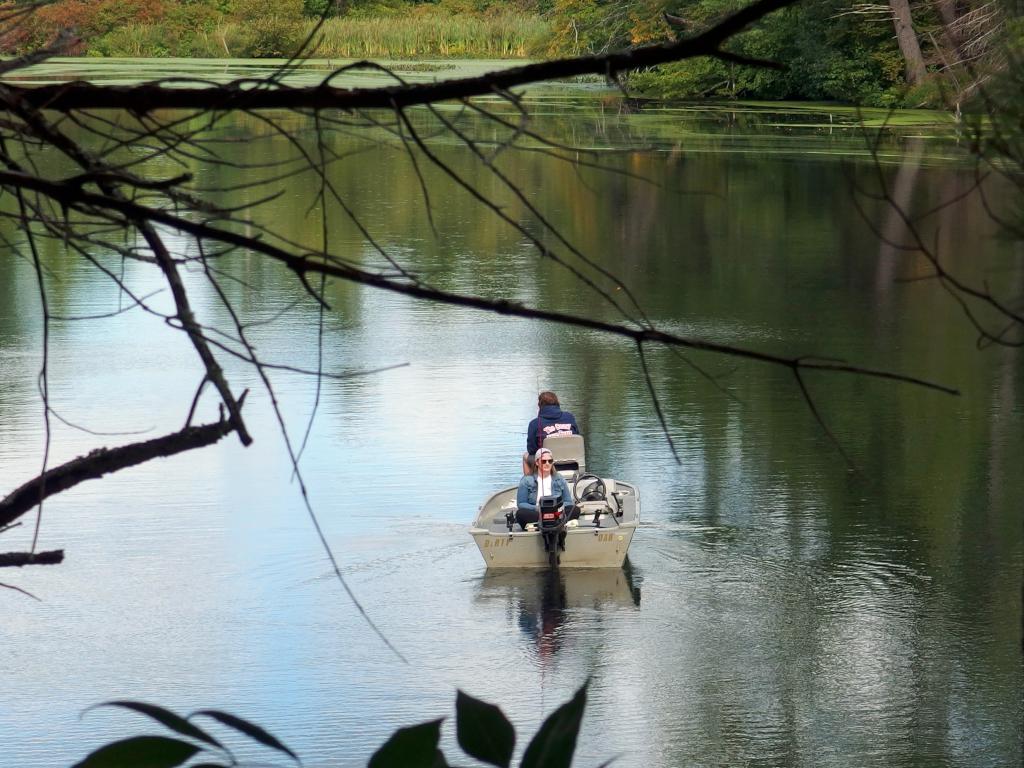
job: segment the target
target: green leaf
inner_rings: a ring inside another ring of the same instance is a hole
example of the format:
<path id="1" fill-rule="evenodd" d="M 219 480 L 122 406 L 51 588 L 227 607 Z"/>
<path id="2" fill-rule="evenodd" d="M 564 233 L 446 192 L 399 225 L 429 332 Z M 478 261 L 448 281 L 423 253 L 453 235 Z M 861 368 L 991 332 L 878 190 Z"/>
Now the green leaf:
<path id="1" fill-rule="evenodd" d="M 265 746 L 288 755 L 297 762 L 301 762 L 296 754 L 271 734 L 262 728 L 232 714 L 217 710 L 201 710 L 190 714 L 190 718 L 201 715 L 213 718 L 224 725 L 239 731 Z"/>
<path id="2" fill-rule="evenodd" d="M 577 692 L 571 700 L 560 707 L 547 718 L 526 749 L 520 768 L 569 768 L 572 760 L 586 702 L 586 692 L 589 680 Z"/>
<path id="3" fill-rule="evenodd" d="M 161 736 L 139 736 L 111 743 L 96 750 L 73 768 L 174 768 L 184 763 L 202 749 L 193 743 Z"/>
<path id="4" fill-rule="evenodd" d="M 216 739 L 184 718 L 164 708 L 143 702 L 119 700 L 100 703 L 88 708 L 85 712 L 103 706 L 121 707 L 138 712 L 149 717 L 181 735 L 193 738 L 223 750 L 223 745 Z"/>
<path id="5" fill-rule="evenodd" d="M 460 747 L 469 755 L 479 760 L 501 768 L 509 768 L 515 744 L 515 735 L 514 728 L 501 711 L 499 707 L 477 699 L 459 690 L 457 694 L 456 706 L 457 720 L 457 736 Z"/>
<path id="6" fill-rule="evenodd" d="M 396 730 L 389 740 L 374 753 L 368 764 L 368 768 L 443 768 L 448 765 L 438 747 L 442 719 Z"/>

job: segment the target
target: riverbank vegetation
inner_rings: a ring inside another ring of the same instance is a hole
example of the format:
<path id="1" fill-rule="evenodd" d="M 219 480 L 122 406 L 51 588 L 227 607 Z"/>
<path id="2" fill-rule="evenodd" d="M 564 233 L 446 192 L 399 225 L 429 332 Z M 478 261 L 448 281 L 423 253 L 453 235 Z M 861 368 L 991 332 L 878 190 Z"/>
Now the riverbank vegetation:
<path id="1" fill-rule="evenodd" d="M 320 0 L 193 0 L 176 4 L 159 0 L 60 0 L 44 7 L 0 38 L 0 51 L 15 55 L 48 43 L 63 29 L 75 28 L 79 38 L 71 52 L 77 55 L 116 57 L 277 58 L 290 56 L 315 29 L 316 56 L 326 58 L 523 58 L 538 54 L 552 37 L 552 23 L 536 11 L 495 3 L 471 13 L 460 3 L 402 3 L 358 8 L 329 18 L 317 29 Z"/>
<path id="2" fill-rule="evenodd" d="M 71 53 L 107 57 L 275 58 L 289 56 L 313 32 L 322 13 L 328 17 L 314 35 L 317 58 L 543 58 L 595 54 L 697 35 L 743 6 L 741 0 L 623 0 L 611 3 L 598 0 L 336 0 L 59 0 L 42 8 L 0 38 L 1 52 L 15 55 L 50 42 L 62 30 L 75 29 L 80 39 Z M 868 106 L 933 106 L 959 110 L 976 94 L 978 84 L 1003 65 L 1002 44 L 1022 34 L 1002 0 L 926 0 L 912 6 L 905 0 L 874 4 L 845 0 L 808 0 L 783 9 L 733 39 L 728 48 L 734 59 L 696 59 L 644 69 L 623 76 L 632 90 L 661 99 L 712 98 L 833 101 Z M 782 62 L 781 68 L 750 67 L 748 60 Z"/>

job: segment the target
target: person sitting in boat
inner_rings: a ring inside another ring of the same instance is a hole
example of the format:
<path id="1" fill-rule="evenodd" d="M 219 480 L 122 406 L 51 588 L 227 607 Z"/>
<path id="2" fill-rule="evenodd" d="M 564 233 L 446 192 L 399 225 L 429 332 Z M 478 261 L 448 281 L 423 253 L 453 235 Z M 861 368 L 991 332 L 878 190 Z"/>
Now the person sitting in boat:
<path id="1" fill-rule="evenodd" d="M 529 423 L 527 434 L 527 455 L 535 455 L 538 449 L 542 447 L 546 438 L 580 434 L 574 415 L 567 411 L 562 410 L 557 395 L 549 390 L 539 393 L 538 400 L 539 415 Z"/>
<path id="2" fill-rule="evenodd" d="M 524 531 L 529 523 L 537 523 L 539 519 L 537 504 L 538 497 L 552 496 L 560 498 L 568 519 L 576 519 L 579 513 L 574 505 L 572 493 L 566 480 L 554 470 L 553 458 L 550 449 L 538 448 L 534 456 L 536 471 L 531 474 L 524 474 L 520 481 L 517 493 L 517 503 L 516 520 Z"/>

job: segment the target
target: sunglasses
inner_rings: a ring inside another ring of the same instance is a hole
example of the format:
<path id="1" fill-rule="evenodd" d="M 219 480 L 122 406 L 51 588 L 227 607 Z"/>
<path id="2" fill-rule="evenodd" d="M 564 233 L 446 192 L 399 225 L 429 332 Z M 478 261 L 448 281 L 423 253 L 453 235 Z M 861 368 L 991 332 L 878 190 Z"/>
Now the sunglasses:
<path id="1" fill-rule="evenodd" d="M 553 460 L 549 459 L 541 459 L 539 463 L 544 464 L 553 464 Z"/>

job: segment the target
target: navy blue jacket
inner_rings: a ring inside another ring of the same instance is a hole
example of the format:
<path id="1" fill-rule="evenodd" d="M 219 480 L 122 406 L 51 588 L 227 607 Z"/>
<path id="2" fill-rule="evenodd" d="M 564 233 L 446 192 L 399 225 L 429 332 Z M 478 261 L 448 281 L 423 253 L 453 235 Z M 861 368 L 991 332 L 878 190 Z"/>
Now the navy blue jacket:
<path id="1" fill-rule="evenodd" d="M 544 438 L 555 436 L 566 436 L 580 433 L 575 418 L 571 412 L 561 410 L 560 406 L 554 405 L 545 405 L 540 410 L 539 417 L 532 420 L 529 424 L 527 438 L 527 450 L 530 455 L 535 454 L 539 447 L 543 446 Z"/>

